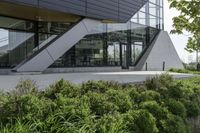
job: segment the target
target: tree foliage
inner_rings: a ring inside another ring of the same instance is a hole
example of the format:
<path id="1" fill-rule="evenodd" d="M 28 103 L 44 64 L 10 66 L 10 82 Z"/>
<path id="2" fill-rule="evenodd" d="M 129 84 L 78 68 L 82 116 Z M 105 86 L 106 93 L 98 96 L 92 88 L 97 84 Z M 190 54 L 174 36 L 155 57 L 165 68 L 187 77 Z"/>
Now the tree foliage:
<path id="1" fill-rule="evenodd" d="M 196 51 L 200 51 L 200 0 L 168 0 L 170 3 L 170 8 L 174 8 L 178 10 L 180 13 L 180 15 L 176 17 L 173 18 L 173 25 L 174 29 L 170 32 L 173 33 L 183 34 L 184 31 L 191 33 L 191 37 L 189 37 L 189 40 L 187 45 L 185 49 L 190 52 Z"/>

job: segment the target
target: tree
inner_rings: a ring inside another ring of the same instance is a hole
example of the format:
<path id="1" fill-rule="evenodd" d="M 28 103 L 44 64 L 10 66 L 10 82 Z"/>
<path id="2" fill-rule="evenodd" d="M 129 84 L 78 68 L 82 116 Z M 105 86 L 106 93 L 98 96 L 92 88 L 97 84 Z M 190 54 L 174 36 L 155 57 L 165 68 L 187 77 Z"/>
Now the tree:
<path id="1" fill-rule="evenodd" d="M 196 51 L 197 53 L 197 64 L 198 62 L 198 52 L 200 52 L 200 0 L 168 0 L 170 3 L 170 8 L 174 8 L 178 10 L 180 13 L 180 15 L 176 17 L 173 18 L 173 25 L 174 29 L 170 32 L 174 34 L 176 33 L 179 34 L 183 34 L 184 31 L 191 33 L 191 38 L 190 36 L 187 45 L 185 49 L 189 52 L 193 52 Z"/>

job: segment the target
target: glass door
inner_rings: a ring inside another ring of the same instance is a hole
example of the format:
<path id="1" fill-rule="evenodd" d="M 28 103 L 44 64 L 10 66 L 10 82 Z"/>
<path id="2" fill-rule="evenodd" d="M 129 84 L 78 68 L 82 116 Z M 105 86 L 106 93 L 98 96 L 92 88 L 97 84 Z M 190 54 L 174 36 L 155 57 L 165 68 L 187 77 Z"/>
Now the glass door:
<path id="1" fill-rule="evenodd" d="M 129 69 L 128 56 L 128 47 L 126 46 L 129 46 L 125 43 L 121 43 L 120 46 L 120 51 L 121 65 L 122 69 Z"/>

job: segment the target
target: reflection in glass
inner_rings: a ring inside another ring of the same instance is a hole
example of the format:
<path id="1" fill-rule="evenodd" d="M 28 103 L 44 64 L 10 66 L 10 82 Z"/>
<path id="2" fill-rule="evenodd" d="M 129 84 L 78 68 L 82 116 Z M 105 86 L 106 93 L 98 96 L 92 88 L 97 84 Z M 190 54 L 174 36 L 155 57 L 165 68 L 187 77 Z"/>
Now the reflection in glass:
<path id="1" fill-rule="evenodd" d="M 108 54 L 108 62 L 107 60 L 109 66 L 110 65 L 116 66 L 120 65 L 120 46 L 119 42 L 113 42 L 108 44 L 108 50 L 107 48 L 108 52 L 107 50 Z"/>
<path id="2" fill-rule="evenodd" d="M 157 20 L 155 16 L 150 15 L 150 26 L 156 28 L 157 28 Z"/>
<path id="3" fill-rule="evenodd" d="M 136 62 L 141 55 L 143 51 L 147 46 L 150 42 L 152 37 L 154 37 L 158 30 L 154 28 L 151 28 L 147 26 L 128 22 L 130 23 L 122 24 L 109 24 L 105 27 L 107 27 L 105 31 L 99 34 L 94 34 L 86 36 L 54 63 L 51 67 L 83 67 L 88 66 L 92 67 L 92 66 L 96 67 L 103 66 L 118 66 L 123 65 L 123 63 L 134 66 Z M 122 45 L 128 46 L 131 45 L 130 50 L 129 52 L 127 47 L 124 49 L 125 53 L 122 53 L 122 47 L 119 46 Z M 125 55 L 126 55 L 128 56 L 127 61 L 126 59 L 124 63 L 121 59 L 125 59 Z M 126 53 L 130 53 L 130 55 L 128 54 Z"/>
<path id="4" fill-rule="evenodd" d="M 143 50 L 143 46 L 141 45 L 135 45 L 135 61 L 138 59 Z"/>
<path id="5" fill-rule="evenodd" d="M 149 13 L 152 15 L 156 16 L 157 15 L 156 8 L 157 8 L 156 5 L 149 3 Z"/>
<path id="6" fill-rule="evenodd" d="M 141 12 L 139 12 L 139 23 L 145 25 L 146 25 L 146 17 L 145 13 Z"/>
<path id="7" fill-rule="evenodd" d="M 164 7 L 163 6 L 163 0 L 160 0 L 160 6 Z"/>
<path id="8" fill-rule="evenodd" d="M 156 4 L 157 2 L 157 0 L 149 0 L 149 2 Z"/>
<path id="9" fill-rule="evenodd" d="M 91 36 L 87 36 L 78 43 L 75 47 L 76 63 L 77 66 L 92 66 L 103 65 L 103 40 L 101 35 L 95 35 Z"/>
<path id="10" fill-rule="evenodd" d="M 43 47 L 51 41 L 57 36 L 62 34 L 70 28 L 70 26 L 74 23 L 70 23 L 64 22 L 66 23 L 48 22 L 41 22 L 43 21 L 38 22 L 13 18 L 0 16 L 0 30 L 4 29 L 4 34 L 6 30 L 6 36 L 0 36 L 0 67 L 14 67 L 24 60 L 31 56 L 37 51 Z"/>
<path id="11" fill-rule="evenodd" d="M 1 19 L 0 23 L 0 27 L 3 28 L 11 29 L 22 30 L 27 31 L 31 32 L 29 31 L 34 31 L 34 23 L 30 21 L 28 21 L 12 18 L 0 16 L 0 21 Z"/>
<path id="12" fill-rule="evenodd" d="M 28 53 L 33 49 L 35 44 L 34 41 L 34 33 L 25 32 L 19 31 L 7 30 L 3 30 L 7 32 L 7 38 L 6 42 L 1 42 L 0 49 L 0 67 L 13 67 L 17 65 L 19 63 L 24 59 L 26 58 Z"/>
<path id="13" fill-rule="evenodd" d="M 163 24 L 161 27 L 160 22 L 161 20 L 163 23 L 163 0 L 150 0 L 150 1 L 146 3 L 146 5 L 141 8 L 140 11 L 133 16 L 130 21 L 133 22 L 140 24 L 149 26 L 154 27 L 160 29 L 164 29 L 164 28 Z"/>

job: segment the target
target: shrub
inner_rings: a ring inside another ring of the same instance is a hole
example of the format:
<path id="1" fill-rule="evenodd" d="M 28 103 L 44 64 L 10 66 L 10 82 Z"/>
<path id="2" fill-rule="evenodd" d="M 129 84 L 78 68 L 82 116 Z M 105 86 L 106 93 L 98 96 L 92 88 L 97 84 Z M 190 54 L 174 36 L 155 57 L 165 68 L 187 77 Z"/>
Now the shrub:
<path id="1" fill-rule="evenodd" d="M 82 94 L 84 94 L 90 91 L 92 92 L 105 93 L 107 91 L 108 87 L 106 83 L 107 82 L 101 81 L 88 81 L 84 83 L 83 83 L 81 88 Z"/>
<path id="2" fill-rule="evenodd" d="M 151 114 L 153 114 L 154 117 L 158 119 L 157 120 L 167 119 L 165 118 L 167 118 L 167 114 L 169 113 L 167 109 L 168 108 L 165 108 L 161 106 L 155 101 L 149 101 L 141 103 L 140 108 L 148 110 Z"/>
<path id="3" fill-rule="evenodd" d="M 177 83 L 177 84 L 169 88 L 167 92 L 166 91 L 166 95 L 169 95 L 167 97 L 173 98 L 178 100 L 179 99 L 184 98 L 185 97 L 184 90 L 181 83 Z"/>
<path id="4" fill-rule="evenodd" d="M 124 120 L 123 121 L 123 116 L 119 114 L 114 114 L 116 115 L 105 115 L 100 118 L 97 122 L 96 128 L 96 132 L 103 133 L 117 133 L 124 132 L 126 131 L 125 126 L 126 126 Z"/>
<path id="5" fill-rule="evenodd" d="M 15 88 L 11 93 L 12 94 L 17 96 L 22 95 L 28 94 L 31 93 L 37 93 L 38 91 L 37 86 L 35 81 L 28 79 L 25 80 L 21 79 Z"/>
<path id="6" fill-rule="evenodd" d="M 178 117 L 185 118 L 186 116 L 186 109 L 184 105 L 184 104 L 179 101 L 177 101 L 173 99 L 167 99 L 165 103 L 165 104 L 170 112 L 171 112 L 175 115 L 180 116 Z"/>
<path id="7" fill-rule="evenodd" d="M 79 85 L 74 85 L 63 79 L 50 86 L 46 89 L 42 91 L 38 91 L 34 82 L 30 80 L 20 82 L 16 89 L 10 93 L 0 92 L 0 132 L 14 132 L 18 133 L 29 132 L 56 132 L 60 133 L 67 132 L 73 133 L 80 132 L 84 132 L 111 133 L 120 132 L 155 133 L 159 132 L 164 133 L 184 133 L 189 132 L 188 127 L 188 119 L 198 119 L 200 115 L 200 78 L 198 77 L 177 81 L 168 75 L 164 74 L 147 80 L 144 85 L 131 85 L 127 84 L 123 85 L 115 82 L 99 81 L 89 81 Z M 190 126 L 193 128 L 196 126 Z"/>
<path id="8" fill-rule="evenodd" d="M 172 77 L 170 75 L 166 74 L 161 74 L 160 76 L 156 76 L 151 78 L 148 78 L 144 83 L 147 89 L 149 90 L 153 90 L 158 92 L 164 95 L 166 93 L 169 88 L 170 88 L 174 85 L 174 81 Z"/>
<path id="9" fill-rule="evenodd" d="M 168 70 L 171 72 L 182 73 L 195 74 L 200 74 L 200 72 L 195 69 L 197 68 L 193 67 L 187 67 L 184 69 L 180 69 L 172 68 Z"/>
<path id="10" fill-rule="evenodd" d="M 79 88 L 76 86 L 67 81 L 66 81 L 63 79 L 60 80 L 54 84 L 52 85 L 44 91 L 44 94 L 41 94 L 48 98 L 52 99 L 56 99 L 57 94 L 62 94 L 64 96 L 72 98 L 75 97 L 80 96 L 80 88 Z"/>
<path id="11" fill-rule="evenodd" d="M 167 119 L 165 119 L 161 120 L 161 122 L 163 129 L 159 131 L 161 132 L 164 133 L 188 133 L 187 127 L 182 118 L 178 116 L 175 116 L 171 114 L 169 114 Z"/>
<path id="12" fill-rule="evenodd" d="M 155 91 L 149 90 L 146 91 L 142 92 L 141 93 L 140 97 L 141 101 L 151 101 L 156 100 L 154 101 L 159 101 L 161 97 L 160 95 L 161 94 Z"/>
<path id="13" fill-rule="evenodd" d="M 183 102 L 186 108 L 187 117 L 191 118 L 198 117 L 200 114 L 200 107 L 196 101 L 183 100 Z"/>
<path id="14" fill-rule="evenodd" d="M 106 114 L 111 114 L 115 112 L 115 111 L 119 109 L 119 107 L 114 104 L 115 103 L 109 101 L 108 99 L 109 98 L 105 96 L 107 95 L 100 94 L 95 92 L 90 92 L 86 95 L 89 99 L 89 103 L 91 112 L 98 116 L 102 116 Z"/>
<path id="15" fill-rule="evenodd" d="M 126 127 L 128 131 L 128 132 L 145 133 L 157 133 L 158 131 L 158 130 L 156 126 L 156 120 L 148 111 L 144 110 L 138 110 L 136 111 L 132 110 L 130 111 L 126 114 L 124 118 L 126 123 Z"/>
<path id="16" fill-rule="evenodd" d="M 124 113 L 131 109 L 132 109 L 132 102 L 130 96 L 128 94 L 121 90 L 112 90 L 112 89 L 106 92 L 106 93 L 108 96 L 108 101 L 112 102 L 113 103 L 118 107 L 118 111 L 122 113 Z"/>

